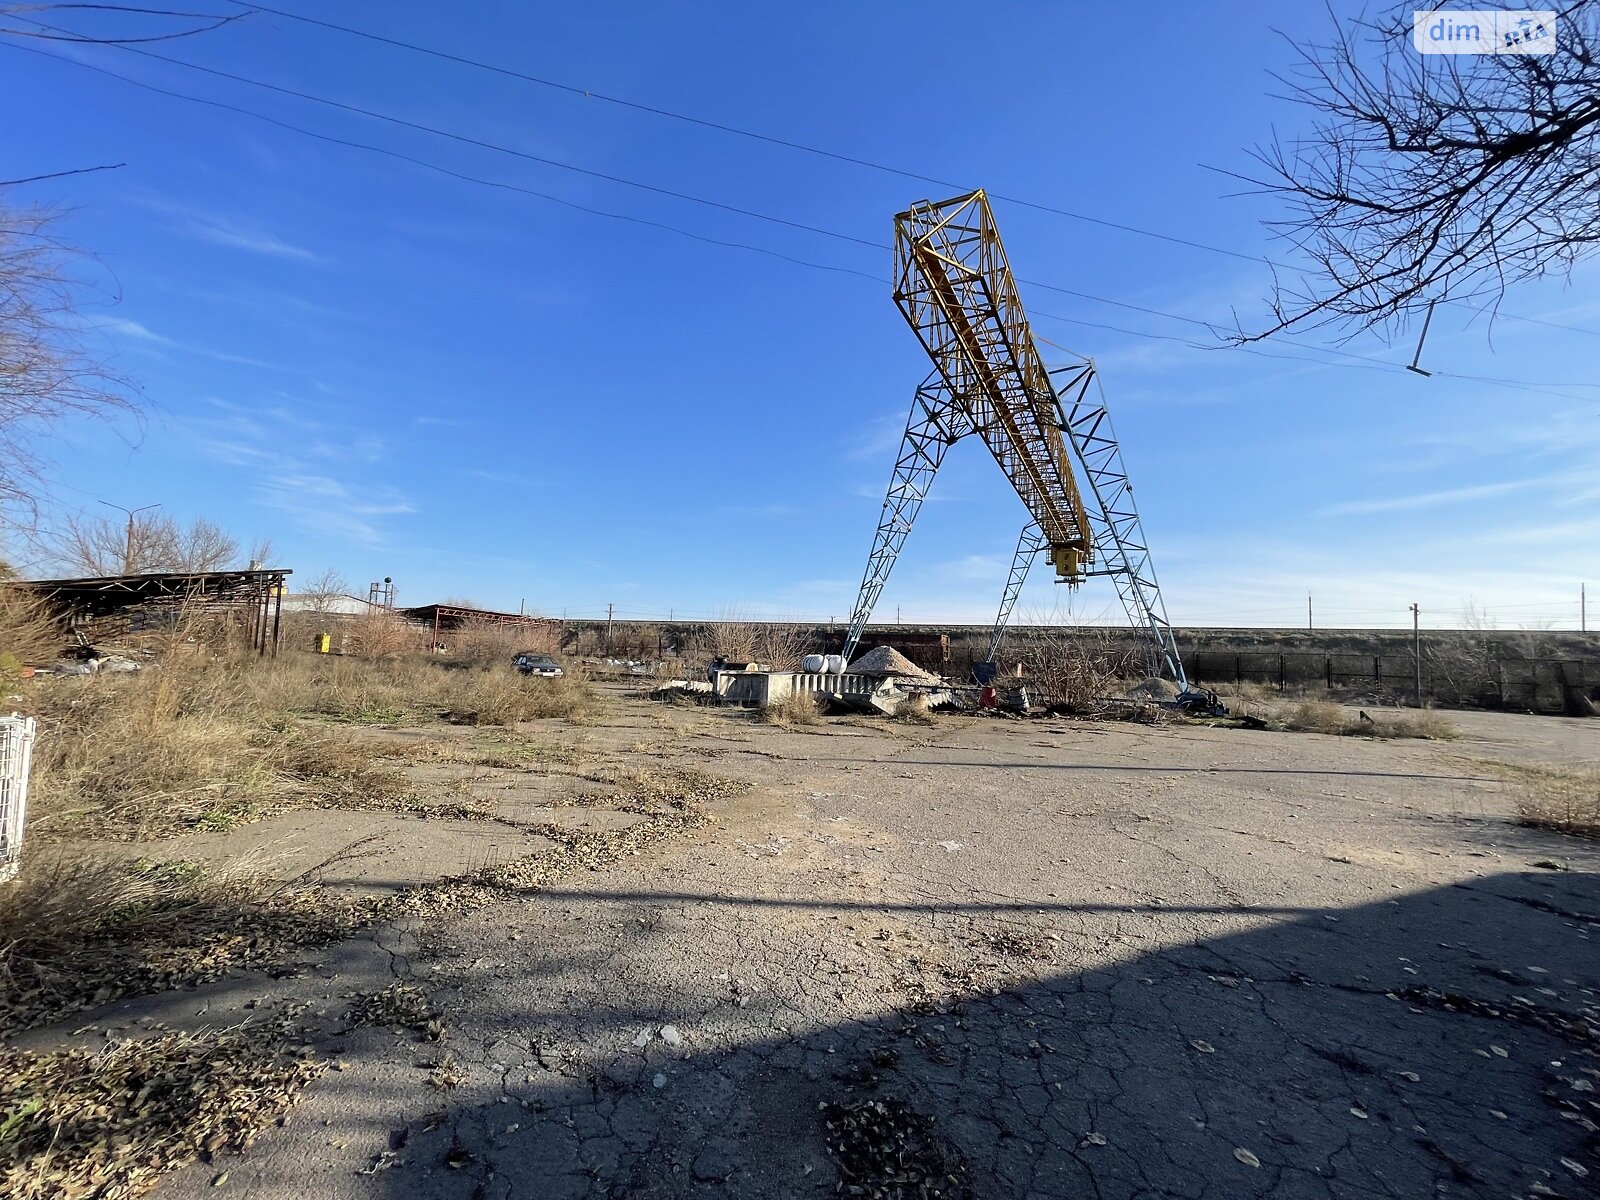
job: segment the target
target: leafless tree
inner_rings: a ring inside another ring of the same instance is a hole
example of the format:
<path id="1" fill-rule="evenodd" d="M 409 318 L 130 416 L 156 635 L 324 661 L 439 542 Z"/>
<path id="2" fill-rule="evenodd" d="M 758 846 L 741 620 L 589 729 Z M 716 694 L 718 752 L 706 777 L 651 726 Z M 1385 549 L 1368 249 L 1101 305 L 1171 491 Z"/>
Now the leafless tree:
<path id="1" fill-rule="evenodd" d="M 166 514 L 137 512 L 128 518 L 68 518 L 62 532 L 60 556 L 68 570 L 93 577 L 156 572 L 206 572 L 241 565 L 239 543 L 216 523 L 202 518 L 185 526 Z"/>
<path id="2" fill-rule="evenodd" d="M 214 522 L 201 518 L 186 527 L 173 523 L 170 539 L 171 548 L 168 556 L 172 564 L 163 569 L 176 571 L 199 572 L 221 570 L 240 563 L 239 543 Z"/>
<path id="3" fill-rule="evenodd" d="M 73 283 L 66 271 L 67 253 L 56 237 L 49 214 L 0 207 L 0 523 L 28 525 L 36 518 L 44 481 L 44 460 L 38 448 L 40 437 L 63 418 L 75 415 L 109 416 L 132 410 L 127 387 L 96 362 L 86 343 L 84 325 L 78 316 Z"/>
<path id="4" fill-rule="evenodd" d="M 330 568 L 307 580 L 301 590 L 304 611 L 319 614 L 329 614 L 340 610 L 340 600 L 350 595 L 350 585 L 343 575 Z"/>
<path id="5" fill-rule="evenodd" d="M 1302 280 L 1280 273 L 1275 285 L 1271 326 L 1235 339 L 1252 342 L 1290 328 L 1330 324 L 1394 330 L 1438 299 L 1465 301 L 1493 310 L 1510 284 L 1552 274 L 1565 276 L 1600 243 L 1600 0 L 1571 0 L 1559 8 L 1553 52 L 1546 54 L 1422 54 L 1412 45 L 1413 5 L 1335 27 L 1331 41 L 1304 49 L 1294 74 L 1279 79 L 1314 118 L 1310 133 L 1255 150 L 1265 176 L 1249 180 L 1286 201 L 1292 215 L 1272 223 L 1315 264 Z"/>
<path id="6" fill-rule="evenodd" d="M 247 569 L 258 569 L 267 567 L 272 561 L 275 554 L 275 549 L 269 537 L 258 537 L 251 542 L 246 559 Z"/>

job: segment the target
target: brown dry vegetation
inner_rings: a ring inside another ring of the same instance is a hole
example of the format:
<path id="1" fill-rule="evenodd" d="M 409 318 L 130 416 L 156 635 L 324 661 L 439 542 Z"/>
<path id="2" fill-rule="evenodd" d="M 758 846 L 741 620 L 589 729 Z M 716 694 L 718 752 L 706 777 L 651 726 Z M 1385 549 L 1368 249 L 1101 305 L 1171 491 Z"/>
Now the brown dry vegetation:
<path id="1" fill-rule="evenodd" d="M 361 907 L 312 890 L 275 886 L 264 862 L 243 857 L 219 868 L 186 861 L 133 860 L 44 848 L 31 850 L 19 879 L 8 886 L 0 913 L 0 1033 L 40 1023 L 107 1000 L 215 979 L 232 966 L 269 961 L 287 947 L 321 944 L 347 936 L 362 921 Z"/>
<path id="2" fill-rule="evenodd" d="M 515 655 L 524 651 L 553 654 L 559 651 L 560 631 L 556 624 L 531 625 L 515 625 L 487 622 L 469 622 L 446 635 L 447 657 L 454 661 L 486 666 L 509 664 Z"/>
<path id="3" fill-rule="evenodd" d="M 1037 632 L 1021 652 L 1020 657 L 1028 683 L 1041 705 L 1066 713 L 1086 713 L 1094 711 L 1106 698 L 1122 691 L 1120 681 L 1136 674 L 1132 655 L 1106 632 L 1094 631 L 1067 633 L 1046 629 Z"/>
<path id="4" fill-rule="evenodd" d="M 823 723 L 823 704 L 814 693 L 795 691 L 775 702 L 764 706 L 760 712 L 760 718 L 765 723 L 780 726 L 809 726 Z"/>
<path id="5" fill-rule="evenodd" d="M 1600 772 L 1523 767 L 1511 769 L 1516 780 L 1514 800 L 1518 820 L 1521 824 L 1587 838 L 1600 838 Z"/>
<path id="6" fill-rule="evenodd" d="M 399 773 L 374 761 L 374 750 L 328 726 L 440 721 L 493 726 L 552 717 L 587 724 L 598 712 L 598 697 L 584 678 L 526 679 L 510 668 L 452 669 L 428 660 L 369 661 L 317 656 L 288 656 L 276 661 L 247 660 L 206 662 L 172 657 L 140 673 L 38 679 L 24 691 L 25 706 L 41 720 L 30 803 L 31 833 L 90 832 L 133 839 L 191 827 L 223 828 L 279 806 L 310 802 L 394 805 L 404 800 L 408 789 Z"/>
<path id="7" fill-rule="evenodd" d="M 1308 700 L 1272 713 L 1268 719 L 1276 727 L 1290 731 L 1381 738 L 1412 738 L 1448 741 L 1458 736 L 1456 728 L 1432 709 L 1402 710 L 1377 710 L 1364 721 L 1359 714 L 1328 701 Z"/>

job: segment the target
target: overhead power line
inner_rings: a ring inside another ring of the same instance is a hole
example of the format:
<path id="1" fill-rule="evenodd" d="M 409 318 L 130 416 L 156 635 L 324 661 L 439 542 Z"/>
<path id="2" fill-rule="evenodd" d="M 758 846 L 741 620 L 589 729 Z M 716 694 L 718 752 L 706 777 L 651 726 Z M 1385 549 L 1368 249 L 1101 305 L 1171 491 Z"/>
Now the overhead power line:
<path id="1" fill-rule="evenodd" d="M 359 28 L 243 0 L 227 0 L 239 7 L 276 16 L 543 87 L 578 97 L 906 179 L 964 192 L 968 186 L 897 166 L 633 100 Z M 1300 274 L 1307 269 L 1262 256 L 1124 223 L 989 189 L 991 199 L 1097 226 Z M 1501 311 L 1496 307 L 1481 306 L 1458 300 L 1444 300 L 1445 304 L 1482 314 L 1598 337 L 1600 331 Z"/>
<path id="2" fill-rule="evenodd" d="M 595 215 L 661 229 L 702 242 L 759 253 L 813 269 L 856 275 L 882 284 L 891 282 L 882 275 L 853 268 L 817 263 L 758 245 L 706 236 L 666 222 L 603 210 L 531 188 L 476 176 L 388 148 L 317 132 L 247 108 L 154 85 L 106 68 L 33 47 L 13 44 L 11 48 L 66 62 L 162 95 L 246 116 L 314 139 L 389 157 L 472 183 L 532 196 Z M 607 173 L 599 172 L 451 131 L 180 59 L 138 47 L 122 45 L 115 49 L 153 60 L 496 152 L 864 247 L 889 252 L 891 245 Z M 1351 361 L 1342 362 L 1278 353 L 1253 346 L 1208 345 L 1188 339 L 1067 317 L 1034 308 L 1035 315 L 1069 324 L 1115 332 L 1132 337 L 1173 341 L 1200 350 L 1230 349 L 1255 356 L 1327 366 L 1365 364 L 1369 369 L 1402 370 L 1402 364 L 1329 346 L 1279 339 L 1281 345 Z M 1019 279 L 1027 285 L 1204 329 L 1216 337 L 1219 323 L 1108 298 L 1035 280 Z M 1594 399 L 1551 391 L 1536 382 L 1494 380 L 1435 371 L 1435 377 L 1463 379 L 1581 402 Z"/>
<path id="3" fill-rule="evenodd" d="M 13 186 L 102 171 L 124 168 L 126 163 L 116 163 L 114 164 L 103 164 L 90 167 L 77 168 L 9 180 L 0 180 L 0 187 Z M 50 57 L 63 57 L 51 55 Z"/>

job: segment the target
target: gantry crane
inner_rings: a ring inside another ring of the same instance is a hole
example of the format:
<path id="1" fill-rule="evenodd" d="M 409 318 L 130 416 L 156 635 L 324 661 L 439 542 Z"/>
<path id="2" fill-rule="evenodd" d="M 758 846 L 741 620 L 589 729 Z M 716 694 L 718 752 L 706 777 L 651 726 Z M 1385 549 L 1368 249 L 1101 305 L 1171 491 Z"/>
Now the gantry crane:
<path id="1" fill-rule="evenodd" d="M 895 217 L 894 300 L 933 361 L 934 369 L 916 391 L 844 647 L 846 661 L 852 655 L 948 447 L 971 433 L 983 439 L 1028 511 L 984 660 L 990 677 L 1013 608 L 1035 558 L 1047 551 L 1059 581 L 1075 587 L 1088 575 L 1111 575 L 1132 625 L 1148 634 L 1152 673 L 1166 672 L 1186 697 L 1192 694 L 1165 610 L 1126 473 L 1092 360 L 1048 370 L 1038 350 L 984 191 L 980 190 L 948 200 L 921 202 Z M 1073 458 L 1082 469 L 1090 498 L 1086 505 L 1073 470 Z"/>

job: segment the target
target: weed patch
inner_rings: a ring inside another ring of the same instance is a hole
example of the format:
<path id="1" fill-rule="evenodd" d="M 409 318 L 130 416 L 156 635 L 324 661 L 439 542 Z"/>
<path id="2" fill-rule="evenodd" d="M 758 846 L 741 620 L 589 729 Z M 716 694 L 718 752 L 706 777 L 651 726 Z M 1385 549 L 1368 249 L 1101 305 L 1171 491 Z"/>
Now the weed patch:
<path id="1" fill-rule="evenodd" d="M 1600 772 L 1551 768 L 1520 767 L 1515 770 L 1514 803 L 1518 822 L 1526 826 L 1550 830 L 1575 836 L 1600 839 Z"/>
<path id="2" fill-rule="evenodd" d="M 1364 736 L 1376 738 L 1450 740 L 1458 736 L 1456 728 L 1433 710 L 1379 710 L 1375 716 L 1361 709 L 1353 713 L 1331 702 L 1312 700 L 1273 713 L 1269 720 L 1275 727 L 1283 730 L 1343 736 Z"/>
<path id="3" fill-rule="evenodd" d="M 810 692 L 794 691 L 779 700 L 765 706 L 760 711 L 760 719 L 765 723 L 781 727 L 812 726 L 823 723 L 823 711 L 822 704 L 815 694 Z"/>

